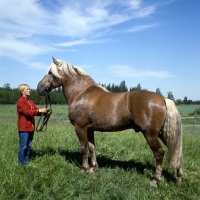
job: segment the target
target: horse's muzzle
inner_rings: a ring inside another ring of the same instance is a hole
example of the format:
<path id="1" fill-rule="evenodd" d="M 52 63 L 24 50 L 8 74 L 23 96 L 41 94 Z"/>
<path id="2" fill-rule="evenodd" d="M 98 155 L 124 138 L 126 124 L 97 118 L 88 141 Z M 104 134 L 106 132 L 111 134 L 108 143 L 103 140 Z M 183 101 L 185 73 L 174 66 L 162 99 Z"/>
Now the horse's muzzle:
<path id="1" fill-rule="evenodd" d="M 43 96 L 45 96 L 48 89 L 40 86 L 40 88 L 38 85 L 37 90 L 38 95 Z"/>

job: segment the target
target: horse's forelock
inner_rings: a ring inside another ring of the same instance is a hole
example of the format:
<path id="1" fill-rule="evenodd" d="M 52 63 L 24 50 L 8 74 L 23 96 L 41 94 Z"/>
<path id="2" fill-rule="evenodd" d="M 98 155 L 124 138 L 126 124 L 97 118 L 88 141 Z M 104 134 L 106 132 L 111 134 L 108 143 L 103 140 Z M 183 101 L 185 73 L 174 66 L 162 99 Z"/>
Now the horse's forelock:
<path id="1" fill-rule="evenodd" d="M 53 63 L 52 63 L 49 68 L 47 72 L 47 75 L 51 70 L 51 72 L 54 76 L 58 78 L 62 78 L 62 76 L 58 73 L 57 66 Z M 59 66 L 59 68 L 60 68 L 60 67 Z"/>

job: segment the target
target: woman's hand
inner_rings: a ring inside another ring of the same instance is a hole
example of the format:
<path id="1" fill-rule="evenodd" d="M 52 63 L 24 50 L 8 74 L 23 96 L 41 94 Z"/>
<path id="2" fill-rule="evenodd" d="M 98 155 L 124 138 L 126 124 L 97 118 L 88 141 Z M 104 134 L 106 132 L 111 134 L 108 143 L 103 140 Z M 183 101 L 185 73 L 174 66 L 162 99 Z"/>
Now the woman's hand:
<path id="1" fill-rule="evenodd" d="M 38 112 L 45 113 L 49 110 L 46 108 L 42 108 L 38 110 L 40 111 Z"/>

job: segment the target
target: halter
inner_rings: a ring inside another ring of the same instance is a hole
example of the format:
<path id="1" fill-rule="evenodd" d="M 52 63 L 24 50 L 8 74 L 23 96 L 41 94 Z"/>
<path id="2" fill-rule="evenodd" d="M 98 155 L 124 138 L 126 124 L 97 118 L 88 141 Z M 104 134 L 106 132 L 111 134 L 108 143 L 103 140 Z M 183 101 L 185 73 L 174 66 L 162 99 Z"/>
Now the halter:
<path id="1" fill-rule="evenodd" d="M 46 108 L 48 107 L 48 103 L 50 104 L 50 108 L 46 110 L 48 111 L 46 113 L 42 113 L 39 119 L 37 124 L 36 129 L 37 132 L 42 131 L 42 132 L 46 131 L 47 127 L 47 124 L 49 119 L 52 112 L 52 109 L 50 99 L 49 93 L 45 93 L 46 95 L 45 101 L 46 103 Z M 43 131 L 44 126 L 45 128 Z M 43 117 L 43 121 L 42 119 Z"/>
<path id="2" fill-rule="evenodd" d="M 46 131 L 47 127 L 47 124 L 51 114 L 52 114 L 52 109 L 50 99 L 49 93 L 47 92 L 45 92 L 46 97 L 45 100 L 47 111 L 46 113 L 42 113 L 39 119 L 37 124 L 36 129 L 37 132 L 42 131 L 42 132 Z M 48 82 L 50 82 L 50 79 L 48 75 Z M 48 110 L 48 103 L 50 107 Z M 43 131 L 44 126 L 45 128 Z M 43 121 L 42 119 L 43 117 Z M 41 122 L 41 126 L 40 124 Z"/>

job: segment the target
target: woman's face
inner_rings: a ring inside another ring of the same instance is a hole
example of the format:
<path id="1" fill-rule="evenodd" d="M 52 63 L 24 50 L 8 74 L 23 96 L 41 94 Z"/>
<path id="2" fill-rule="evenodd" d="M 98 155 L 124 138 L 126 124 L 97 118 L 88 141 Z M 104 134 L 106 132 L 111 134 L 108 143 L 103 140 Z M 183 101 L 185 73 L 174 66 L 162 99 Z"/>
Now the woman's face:
<path id="1" fill-rule="evenodd" d="M 30 96 L 30 87 L 26 86 L 25 85 L 25 89 L 22 91 L 22 95 L 27 97 Z"/>

